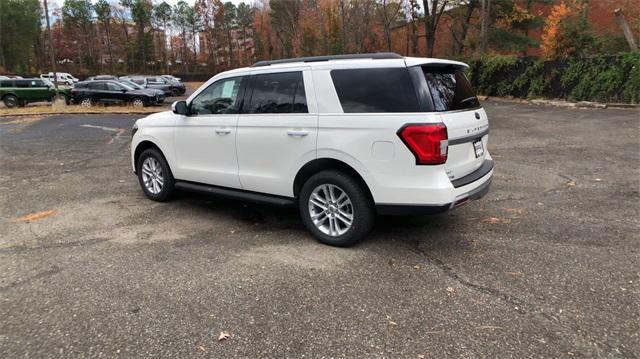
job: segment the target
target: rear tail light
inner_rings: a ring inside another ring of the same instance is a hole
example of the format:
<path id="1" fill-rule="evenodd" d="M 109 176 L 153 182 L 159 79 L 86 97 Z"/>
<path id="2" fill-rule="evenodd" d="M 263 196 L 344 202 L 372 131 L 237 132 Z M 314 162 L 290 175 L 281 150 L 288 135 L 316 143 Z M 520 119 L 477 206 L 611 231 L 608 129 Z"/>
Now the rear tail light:
<path id="1" fill-rule="evenodd" d="M 435 165 L 445 163 L 447 159 L 448 143 L 447 127 L 443 124 L 407 124 L 398 131 L 398 135 L 409 149 L 415 155 L 417 165 Z"/>

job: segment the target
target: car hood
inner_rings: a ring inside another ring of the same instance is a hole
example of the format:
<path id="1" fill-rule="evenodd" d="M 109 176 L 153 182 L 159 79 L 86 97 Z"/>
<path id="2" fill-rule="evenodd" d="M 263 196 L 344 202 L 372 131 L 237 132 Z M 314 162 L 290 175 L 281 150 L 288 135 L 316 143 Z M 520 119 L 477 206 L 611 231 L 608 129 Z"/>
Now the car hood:
<path id="1" fill-rule="evenodd" d="M 136 124 L 141 127 L 150 126 L 168 126 L 172 125 L 175 119 L 174 115 L 172 111 L 162 111 L 164 112 L 155 113 L 140 119 L 136 121 Z"/>

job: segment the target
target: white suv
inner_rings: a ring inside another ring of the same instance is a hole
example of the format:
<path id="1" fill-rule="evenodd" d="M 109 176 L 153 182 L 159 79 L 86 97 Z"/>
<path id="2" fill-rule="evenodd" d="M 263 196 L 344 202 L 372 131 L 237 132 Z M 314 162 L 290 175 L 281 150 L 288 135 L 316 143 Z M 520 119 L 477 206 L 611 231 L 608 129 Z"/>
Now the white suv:
<path id="1" fill-rule="evenodd" d="M 304 224 L 319 241 L 330 245 L 349 246 L 363 238 L 373 225 L 376 214 L 417 214 L 443 212 L 488 193 L 494 164 L 486 149 L 488 137 L 488 119 L 464 74 L 465 64 L 446 60 L 404 57 L 393 53 L 366 54 L 314 57 L 259 62 L 250 67 L 223 72 L 210 79 L 185 101 L 174 102 L 171 111 L 154 114 L 139 120 L 134 125 L 131 153 L 134 170 L 147 197 L 157 201 L 166 201 L 176 189 L 192 191 L 284 206 L 298 206 Z"/>

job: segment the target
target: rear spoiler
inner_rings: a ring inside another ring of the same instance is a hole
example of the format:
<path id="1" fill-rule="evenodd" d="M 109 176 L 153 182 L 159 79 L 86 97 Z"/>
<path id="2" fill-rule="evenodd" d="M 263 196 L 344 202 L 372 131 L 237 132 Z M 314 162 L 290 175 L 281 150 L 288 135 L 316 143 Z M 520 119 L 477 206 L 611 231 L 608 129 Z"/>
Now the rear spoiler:
<path id="1" fill-rule="evenodd" d="M 470 66 L 465 63 L 451 60 L 432 58 L 405 57 L 404 60 L 407 67 L 417 66 L 424 65 L 430 65 L 438 67 L 448 67 L 450 66 L 465 69 Z"/>

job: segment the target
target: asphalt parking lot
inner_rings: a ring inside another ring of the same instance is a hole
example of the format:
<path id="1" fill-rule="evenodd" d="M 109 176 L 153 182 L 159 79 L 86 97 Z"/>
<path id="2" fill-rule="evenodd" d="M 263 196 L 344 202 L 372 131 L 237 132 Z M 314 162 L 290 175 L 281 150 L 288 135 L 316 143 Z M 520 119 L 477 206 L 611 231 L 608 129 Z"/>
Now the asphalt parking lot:
<path id="1" fill-rule="evenodd" d="M 633 110 L 568 109 L 487 102 L 485 106 L 491 121 L 490 150 L 497 164 L 492 190 L 486 198 L 440 216 L 410 218 L 382 218 L 365 242 L 347 250 L 317 244 L 304 230 L 295 211 L 185 194 L 166 204 L 145 200 L 129 164 L 129 129 L 137 116 L 110 115 L 3 118 L 0 122 L 0 358 L 35 357 L 369 357 L 441 358 L 446 357 L 640 357 L 640 114 Z M 230 333 L 230 339 L 217 341 L 222 331 Z"/>

